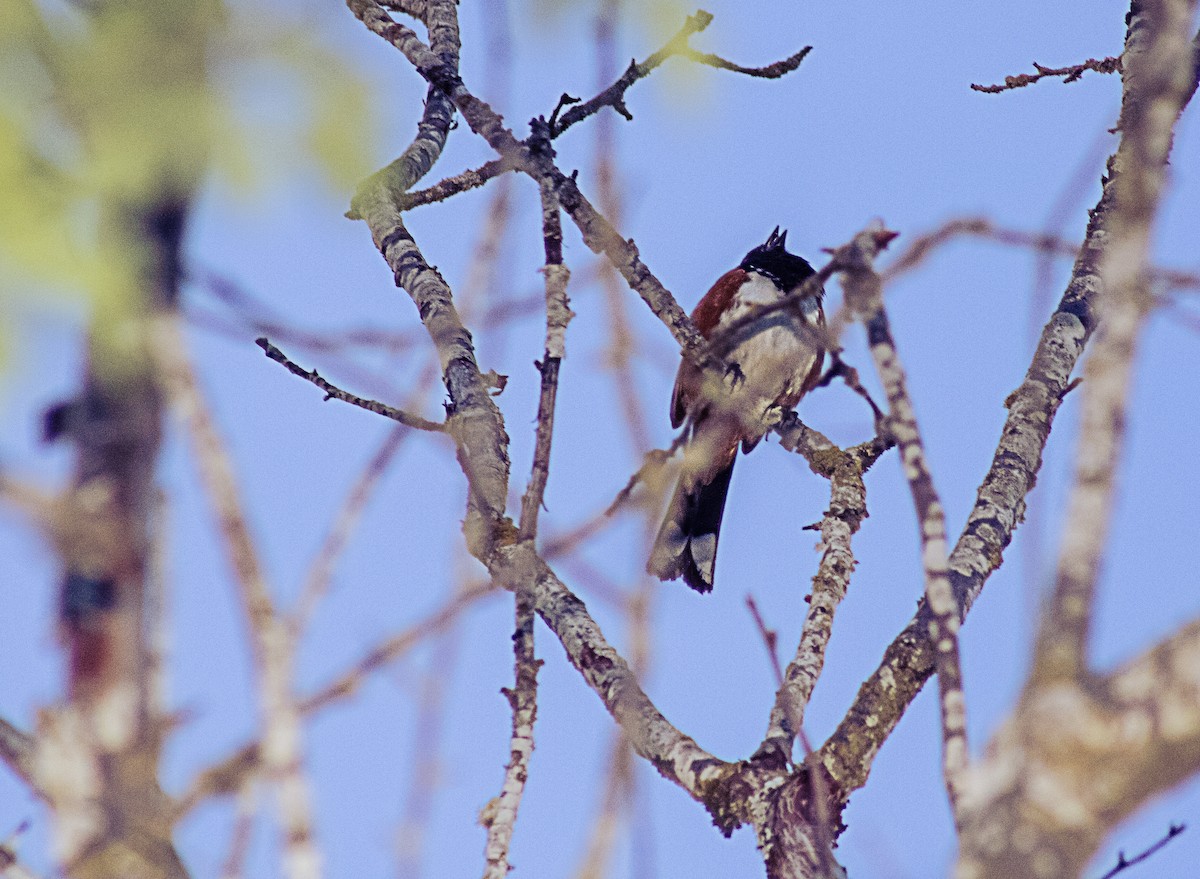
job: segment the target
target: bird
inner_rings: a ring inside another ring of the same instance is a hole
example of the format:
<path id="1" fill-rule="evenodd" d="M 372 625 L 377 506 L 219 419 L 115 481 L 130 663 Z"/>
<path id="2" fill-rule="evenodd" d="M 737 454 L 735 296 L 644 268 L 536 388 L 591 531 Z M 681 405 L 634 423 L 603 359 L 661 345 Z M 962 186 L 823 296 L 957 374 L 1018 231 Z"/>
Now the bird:
<path id="1" fill-rule="evenodd" d="M 707 372 L 685 357 L 678 370 L 669 413 L 673 429 L 684 425 L 684 454 L 677 485 L 658 532 L 645 569 L 663 581 L 682 578 L 689 587 L 703 594 L 712 591 L 719 533 L 738 448 L 748 453 L 819 381 L 825 353 L 822 342 L 825 319 L 822 301 L 824 290 L 818 282 L 801 297 L 797 295 L 815 271 L 805 259 L 786 250 L 786 232 L 776 227 L 764 243 L 750 250 L 738 266 L 722 275 L 692 311 L 691 318 L 698 331 L 725 353 L 728 369 L 724 377 Z M 789 296 L 796 298 L 794 305 L 769 311 L 722 334 L 743 316 Z"/>

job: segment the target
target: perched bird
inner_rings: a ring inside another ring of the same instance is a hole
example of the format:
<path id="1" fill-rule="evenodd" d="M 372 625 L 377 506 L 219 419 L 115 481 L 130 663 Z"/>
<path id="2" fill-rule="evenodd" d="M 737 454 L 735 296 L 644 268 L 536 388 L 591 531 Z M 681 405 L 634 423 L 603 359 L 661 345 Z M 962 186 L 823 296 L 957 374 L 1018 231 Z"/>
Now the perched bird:
<path id="1" fill-rule="evenodd" d="M 698 330 L 709 340 L 717 340 L 730 366 L 726 377 L 708 375 L 686 358 L 681 364 L 675 383 L 670 414 L 673 428 L 686 424 L 686 444 L 679 481 L 659 531 L 646 569 L 663 581 L 682 577 L 688 586 L 700 592 L 712 591 L 719 530 L 739 444 L 746 453 L 819 381 L 824 355 L 817 331 L 825 326 L 821 286 L 786 309 L 774 310 L 736 331 L 736 337 L 722 337 L 722 332 L 743 315 L 797 291 L 815 272 L 806 260 L 785 250 L 786 234 L 777 227 L 764 243 L 750 251 L 738 267 L 721 276 L 690 315 Z"/>

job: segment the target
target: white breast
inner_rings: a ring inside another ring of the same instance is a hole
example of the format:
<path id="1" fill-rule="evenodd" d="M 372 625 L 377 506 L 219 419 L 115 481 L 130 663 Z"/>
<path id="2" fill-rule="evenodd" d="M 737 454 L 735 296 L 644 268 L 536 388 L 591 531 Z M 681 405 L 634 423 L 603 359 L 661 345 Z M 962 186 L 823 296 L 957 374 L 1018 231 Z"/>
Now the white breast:
<path id="1" fill-rule="evenodd" d="M 779 399 L 797 395 L 803 382 L 815 364 L 818 354 L 817 348 L 804 334 L 801 323 L 817 325 L 819 301 L 814 297 L 803 301 L 800 316 L 792 311 L 780 311 L 764 317 L 759 328 L 736 346 L 727 357 L 741 369 L 742 381 L 728 384 L 717 405 L 720 410 L 740 420 L 744 435 L 755 439 L 763 433 L 776 414 L 769 411 Z M 783 296 L 773 280 L 751 271 L 718 325 L 718 330 L 751 309 L 775 302 Z"/>

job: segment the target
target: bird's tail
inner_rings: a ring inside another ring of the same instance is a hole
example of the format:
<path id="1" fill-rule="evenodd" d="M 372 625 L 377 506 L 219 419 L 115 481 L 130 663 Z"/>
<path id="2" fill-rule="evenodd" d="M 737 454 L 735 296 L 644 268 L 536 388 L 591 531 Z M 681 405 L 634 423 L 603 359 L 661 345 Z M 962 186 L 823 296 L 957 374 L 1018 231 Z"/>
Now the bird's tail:
<path id="1" fill-rule="evenodd" d="M 691 479 L 686 471 L 681 476 L 657 536 L 646 570 L 662 580 L 673 580 L 682 576 L 686 584 L 698 592 L 705 593 L 712 590 L 719 533 L 735 459 L 731 454 L 728 465 L 704 481 Z"/>

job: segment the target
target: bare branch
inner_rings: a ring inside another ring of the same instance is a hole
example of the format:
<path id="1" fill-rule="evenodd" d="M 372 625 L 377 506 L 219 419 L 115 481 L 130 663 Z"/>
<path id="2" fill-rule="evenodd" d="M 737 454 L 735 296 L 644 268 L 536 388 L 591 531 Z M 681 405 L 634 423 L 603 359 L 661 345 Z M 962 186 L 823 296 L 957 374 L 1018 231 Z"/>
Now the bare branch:
<path id="1" fill-rule="evenodd" d="M 849 770 L 838 779 L 843 794 L 854 788 L 854 774 L 862 772 L 911 697 L 905 688 L 924 680 L 935 654 L 926 644 L 928 625 L 941 622 L 951 629 L 997 564 L 1019 518 L 1024 497 L 1037 470 L 1049 423 L 1069 382 L 1069 373 L 1092 327 L 1091 279 L 1096 275 L 1092 260 L 1081 257 L 1073 286 L 1046 334 L 1027 381 L 1009 404 L 1014 413 L 950 569 L 930 564 L 929 581 L 944 588 L 932 591 L 912 638 L 896 652 L 910 662 L 900 675 L 889 665 L 890 683 L 900 682 L 888 695 L 893 716 L 874 716 L 855 725 L 862 735 L 840 752 L 825 752 L 825 765 Z M 479 408 L 478 435 L 456 437 L 472 489 L 473 511 L 489 540 L 478 542 L 468 529 L 468 542 L 498 580 L 514 591 L 526 580 L 535 582 L 538 610 L 554 629 L 570 655 L 642 753 L 665 773 L 707 804 L 723 830 L 748 819 L 761 829 L 771 823 L 729 800 L 714 805 L 712 792 L 733 777 L 727 763 L 692 761 L 694 743 L 666 723 L 640 691 L 620 682 L 621 693 L 634 695 L 632 704 L 615 695 L 609 674 L 616 655 L 606 651 L 602 670 L 594 663 L 590 617 L 573 614 L 572 620 L 587 628 L 587 638 L 581 638 L 577 626 L 560 623 L 547 604 L 561 597 L 573 606 L 578 602 L 543 564 L 530 545 L 513 543 L 504 519 L 501 487 L 507 484 L 506 440 L 500 419 Z M 410 32 L 375 15 L 365 0 L 349 1 L 368 25 L 402 49 L 424 77 L 448 93 L 470 126 L 502 155 L 514 159 L 523 173 L 550 183 L 559 202 L 578 224 L 590 248 L 605 253 L 672 331 L 687 356 L 711 366 L 713 358 L 673 300 L 648 272 L 631 243 L 620 238 L 546 155 L 538 155 L 512 135 L 492 110 L 468 92 L 457 75 L 429 55 Z M 452 310 L 448 289 L 423 300 L 415 287 L 426 268 L 405 229 L 381 208 L 369 221 L 378 244 L 404 286 L 411 292 L 444 359 L 456 327 L 445 323 L 446 334 L 436 331 L 429 317 L 435 303 Z M 776 816 L 811 804 L 811 792 L 789 777 L 789 798 L 772 798 Z M 942 615 L 952 582 L 958 602 L 948 617 Z M 469 346 L 458 346 L 471 370 L 478 371 Z M 739 781 L 753 789 L 766 778 L 749 778 L 738 771 Z M 941 529 L 930 528 L 926 543 L 945 541 Z M 839 755 L 852 757 L 853 766 L 838 766 Z M 905 452 L 906 463 L 912 465 L 911 445 Z M 873 682 L 863 689 L 870 699 Z M 1091 231 L 1104 231 L 1098 222 Z"/>
<path id="2" fill-rule="evenodd" d="M 439 273 L 428 265 L 403 222 L 400 212 L 378 192 L 363 196 L 363 213 L 378 248 L 394 271 L 399 285 L 409 292 L 438 351 L 450 402 L 445 430 L 454 440 L 470 487 L 467 519 L 463 525 L 469 551 L 482 560 L 487 558 L 495 541 L 507 538 L 514 529 L 505 515 L 509 470 L 506 435 L 502 417 L 476 361 L 472 337 L 460 320 L 450 289 Z"/>
<path id="3" fill-rule="evenodd" d="M 963 617 L 999 564 L 1024 514 L 1026 494 L 1033 488 L 1055 415 L 1071 382 L 1071 374 L 1096 325 L 1095 298 L 1101 284 L 1097 264 L 1108 234 L 1109 215 L 1115 198 L 1116 178 L 1111 172 L 1104 180 L 1101 197 L 1089 216 L 1088 226 L 1067 289 L 1045 327 L 1024 380 L 1005 403 L 1009 411 L 994 458 L 980 486 L 977 500 L 949 560 L 951 582 Z M 846 795 L 864 784 L 874 757 L 934 669 L 934 658 L 926 634 L 928 609 L 923 607 L 887 648 L 878 669 L 864 682 L 852 707 L 821 750 L 825 763 Z M 1192 92 L 1200 65 L 1200 39 L 1193 41 Z"/>
<path id="4" fill-rule="evenodd" d="M 1051 234 L 1032 232 L 998 226 L 989 219 L 980 217 L 965 217 L 949 220 L 930 232 L 915 238 L 886 269 L 882 274 L 885 284 L 918 266 L 936 250 L 959 237 L 978 237 L 1005 245 L 1030 249 L 1038 252 L 1064 257 L 1077 255 L 1082 245 Z M 1169 289 L 1192 289 L 1200 287 L 1200 273 L 1157 267 L 1147 269 L 1149 276 Z"/>
<path id="5" fill-rule="evenodd" d="M 510 757 L 501 791 L 485 808 L 480 820 L 487 830 L 485 879 L 504 879 L 510 870 L 508 855 L 534 744 L 533 731 L 537 713 L 537 673 L 541 664 L 534 652 L 534 621 L 535 605 L 529 581 L 522 578 L 515 582 L 515 630 L 513 636 L 515 664 L 515 688 L 505 691 L 513 711 Z M 522 503 L 517 540 L 533 541 L 537 534 L 537 520 L 548 478 L 560 363 L 565 355 L 565 331 L 571 315 L 566 291 L 569 273 L 563 263 L 561 223 L 557 201 L 547 180 L 540 185 L 545 258 L 546 310 L 545 352 L 539 365 L 541 384 L 532 472 Z M 542 149 L 549 150 L 549 130 L 538 125 Z"/>
<path id="6" fill-rule="evenodd" d="M 777 79 L 797 69 L 801 63 L 812 50 L 813 46 L 806 46 L 799 51 L 788 57 L 761 67 L 746 67 L 727 60 L 715 54 L 699 52 L 686 46 L 679 54 L 683 57 L 696 63 L 757 78 Z"/>
<path id="7" fill-rule="evenodd" d="M 1143 660 L 1105 679 L 1090 668 L 1087 656 L 1098 568 L 1112 514 L 1113 482 L 1123 440 L 1126 398 L 1137 336 L 1151 300 L 1147 290 L 1150 230 L 1160 202 L 1174 124 L 1195 87 L 1190 29 L 1196 6 L 1194 0 L 1140 0 L 1131 4 L 1123 60 L 1122 141 L 1109 163 L 1107 234 L 1093 264 L 1099 276 L 1094 303 L 1099 319 L 1096 348 L 1085 367 L 1079 452 L 1066 515 L 1057 576 L 1036 640 L 1034 662 L 1017 710 L 994 737 L 982 759 L 961 835 L 958 871 L 984 877 L 1036 872 L 1077 876 L 1109 830 L 1142 803 L 1200 765 L 1200 721 L 1194 705 L 1199 682 L 1193 662 L 1179 663 L 1177 650 L 1194 657 L 1199 627 L 1194 623 L 1151 652 L 1152 667 Z"/>
<path id="8" fill-rule="evenodd" d="M 846 593 L 855 564 L 850 541 L 867 515 L 866 494 L 862 476 L 895 441 L 891 439 L 877 439 L 846 450 L 841 450 L 822 434 L 803 424 L 793 411 L 775 430 L 784 448 L 802 455 L 815 473 L 831 480 L 831 504 L 818 526 L 822 537 L 823 549 L 796 652 L 783 675 L 770 716 L 768 730 L 757 753 L 790 757 L 793 741 L 800 729 L 811 694 L 822 671 L 835 613 Z"/>
<path id="9" fill-rule="evenodd" d="M 778 78 L 796 69 L 813 47 L 809 46 L 788 58 L 760 68 L 743 67 L 713 54 L 697 52 L 688 45 L 691 36 L 706 29 L 713 19 L 712 14 L 699 10 L 686 20 L 684 25 L 664 46 L 641 63 L 633 61 L 619 79 L 595 97 L 582 103 L 565 94 L 550 121 L 551 137 L 556 138 L 573 125 L 593 115 L 607 105 L 629 121 L 633 118 L 624 101 L 625 92 L 636 82 L 646 77 L 670 57 L 683 57 L 696 63 L 762 78 Z M 559 112 L 568 102 L 578 104 L 560 117 Z"/>
<path id="10" fill-rule="evenodd" d="M 963 686 L 957 635 L 960 620 L 949 577 L 944 510 L 929 470 L 914 408 L 882 298 L 882 283 L 874 268 L 874 258 L 897 235 L 880 228 L 861 232 L 850 245 L 838 249 L 832 258 L 843 278 L 846 302 L 864 324 L 873 358 L 888 399 L 888 430 L 896 438 L 919 522 L 927 606 L 930 610 L 928 639 L 934 644 L 941 701 L 945 785 L 957 827 L 961 824 L 960 801 L 968 757 Z"/>
<path id="11" fill-rule="evenodd" d="M 534 657 L 534 599 L 527 580 L 516 583 L 515 596 L 516 628 L 513 635 L 515 662 L 515 685 L 512 690 L 504 689 L 512 710 L 512 728 L 509 761 L 500 793 L 485 806 L 480 816 L 480 822 L 487 830 L 484 879 L 504 879 L 511 869 L 508 859 L 510 845 L 534 747 L 533 730 L 537 714 L 537 674 L 542 662 Z"/>
<path id="12" fill-rule="evenodd" d="M 418 687 L 416 708 L 412 726 L 413 734 L 408 750 L 411 755 L 409 781 L 396 831 L 397 876 L 422 876 L 424 846 L 429 832 L 437 786 L 444 776 L 443 750 L 446 745 L 444 731 L 451 680 L 462 652 L 462 629 L 452 627 L 440 634 L 433 646 Z"/>
<path id="13" fill-rule="evenodd" d="M 409 189 L 425 176 L 442 153 L 453 119 L 454 107 L 450 95 L 431 81 L 425 100 L 425 106 L 416 137 L 396 160 L 360 183 L 347 216 L 352 219 L 361 219 L 358 202 L 363 193 L 381 190 L 395 203 L 399 203 Z M 451 0 L 421 0 L 402 4 L 402 10 L 425 23 L 429 34 L 431 53 L 453 76 L 457 77 L 460 43 L 456 3 Z M 388 18 L 378 4 L 372 3 L 380 16 Z"/>
<path id="14" fill-rule="evenodd" d="M 532 471 L 529 484 L 522 502 L 518 539 L 529 540 L 537 535 L 538 511 L 542 504 L 548 476 L 560 363 L 565 355 L 565 332 L 573 313 L 570 309 L 567 294 L 569 271 L 563 263 L 562 246 L 562 231 L 557 201 L 548 182 L 543 181 L 541 188 L 544 248 L 545 252 L 546 318 L 545 349 L 542 361 L 537 364 L 541 377 L 541 385 Z"/>
<path id="15" fill-rule="evenodd" d="M 335 566 L 362 515 L 371 494 L 411 431 L 399 427 L 391 430 L 348 494 L 312 564 L 288 625 L 295 638 L 306 626 L 318 602 L 328 590 Z"/>
<path id="16" fill-rule="evenodd" d="M 1186 825 L 1171 823 L 1166 835 L 1132 858 L 1126 858 L 1124 851 L 1119 852 L 1117 862 L 1109 871 L 1102 875 L 1099 879 L 1111 879 L 1126 869 L 1144 861 L 1155 854 L 1186 829 Z"/>
<path id="17" fill-rule="evenodd" d="M 996 93 L 1028 86 L 1046 77 L 1063 77 L 1063 83 L 1070 83 L 1080 79 L 1087 70 L 1105 74 L 1120 72 L 1122 63 L 1121 56 L 1111 56 L 1101 59 L 1088 59 L 1081 63 L 1060 68 L 1048 68 L 1033 61 L 1036 74 L 1022 74 L 1006 76 L 1003 84 L 989 85 L 971 84 L 970 89 L 984 93 Z"/>
<path id="18" fill-rule="evenodd" d="M 674 298 L 641 260 L 634 242 L 623 238 L 581 193 L 573 178 L 563 174 L 546 154 L 537 154 L 516 138 L 493 109 L 466 89 L 456 70 L 445 64 L 421 42 L 414 32 L 389 18 L 374 0 L 347 0 L 347 4 L 369 29 L 399 49 L 425 79 L 448 94 L 473 131 L 485 139 L 501 156 L 513 161 L 517 168 L 537 180 L 550 179 L 559 203 L 577 225 L 587 246 L 595 252 L 605 254 L 626 280 L 670 330 L 687 356 L 703 368 L 725 369 L 710 356 L 704 339 Z M 373 199 L 378 203 L 374 222 L 360 209 L 357 214 L 368 219 L 378 246 L 384 251 L 390 244 L 394 233 L 398 240 L 411 240 L 400 220 L 399 213 L 384 192 L 376 192 Z M 398 279 L 401 273 L 393 261 Z"/>
<path id="19" fill-rule="evenodd" d="M 260 811 L 260 799 L 259 788 L 253 775 L 247 774 L 237 795 L 235 819 L 231 834 L 228 853 L 222 866 L 221 879 L 241 879 L 244 875 L 244 867 L 253 838 L 254 826 Z"/>
<path id="20" fill-rule="evenodd" d="M 433 422 L 379 402 L 362 398 L 341 389 L 326 380 L 315 371 L 307 371 L 291 360 L 265 337 L 256 338 L 256 344 L 263 350 L 267 357 L 282 365 L 292 373 L 310 382 L 325 392 L 325 400 L 336 399 L 391 419 L 409 428 L 434 432 L 443 432 L 447 429 L 444 424 Z"/>
<path id="21" fill-rule="evenodd" d="M 817 763 L 808 738 L 803 729 L 802 719 L 795 710 L 795 703 L 785 698 L 782 705 L 788 728 L 801 739 L 804 751 L 804 761 L 813 788 L 816 818 L 814 826 L 821 877 L 832 877 L 837 875 L 832 850 L 833 841 L 830 824 L 830 810 L 827 781 L 822 767 Z M 782 694 L 786 690 L 784 677 L 777 653 L 777 632 L 768 628 L 752 596 L 747 596 L 746 603 L 765 645 L 778 692 Z"/>
<path id="22" fill-rule="evenodd" d="M 704 800 L 707 789 L 727 776 L 734 767 L 706 752 L 667 721 L 644 693 L 626 662 L 608 643 L 583 604 L 555 575 L 526 542 L 498 548 L 492 567 L 494 577 L 509 589 L 522 580 L 531 583 L 537 612 L 561 642 L 570 660 L 622 728 L 635 751 L 650 762 L 663 776 L 679 785 L 695 798 Z"/>
<path id="23" fill-rule="evenodd" d="M 433 186 L 413 192 L 407 192 L 399 197 L 398 202 L 401 210 L 406 211 L 412 208 L 442 201 L 460 193 L 483 186 L 491 180 L 507 172 L 515 170 L 516 166 L 503 157 L 486 163 L 476 169 L 470 169 L 452 177 L 445 178 Z"/>
<path id="24" fill-rule="evenodd" d="M 465 589 L 440 608 L 424 619 L 369 650 L 347 670 L 336 676 L 326 685 L 298 701 L 298 710 L 304 715 L 312 714 L 342 699 L 352 696 L 371 674 L 397 660 L 428 638 L 444 631 L 466 610 L 483 598 L 497 593 L 497 588 L 488 581 Z M 175 814 L 182 817 L 208 798 L 236 794 L 249 775 L 259 770 L 261 745 L 252 742 L 198 774 L 175 805 Z"/>
<path id="25" fill-rule="evenodd" d="M 38 875 L 28 868 L 19 858 L 17 849 L 21 838 L 29 829 L 29 822 L 24 820 L 10 836 L 0 843 L 0 876 L 4 879 L 39 879 Z"/>
<path id="26" fill-rule="evenodd" d="M 294 650 L 290 631 L 276 611 L 241 504 L 231 462 L 216 429 L 186 357 L 186 345 L 177 322 L 163 318 L 154 329 L 155 356 L 172 403 L 190 433 L 201 472 L 225 542 L 225 548 L 234 569 L 245 614 L 249 624 L 259 680 L 263 743 L 260 753 L 263 769 L 276 788 L 276 801 L 284 831 L 284 870 L 289 879 L 320 879 L 321 859 L 314 840 L 308 783 L 303 766 L 299 712 L 291 691 Z"/>
<path id="27" fill-rule="evenodd" d="M 1167 1 L 1148 5 L 1146 17 L 1134 16 L 1126 49 L 1125 89 L 1120 123 L 1123 139 L 1110 165 L 1115 181 L 1115 207 L 1109 220 L 1108 237 L 1098 265 L 1102 289 L 1097 302 L 1101 327 L 1093 354 L 1085 364 L 1081 421 L 1074 483 L 1068 502 L 1053 594 L 1042 620 L 1035 655 L 1035 674 L 1074 677 L 1085 669 L 1095 584 L 1113 510 L 1112 498 L 1124 437 L 1126 400 L 1138 335 L 1153 304 L 1147 288 L 1151 228 L 1162 192 L 1174 123 L 1188 99 L 1192 48 L 1179 29 L 1181 19 L 1190 14 L 1188 3 Z"/>

